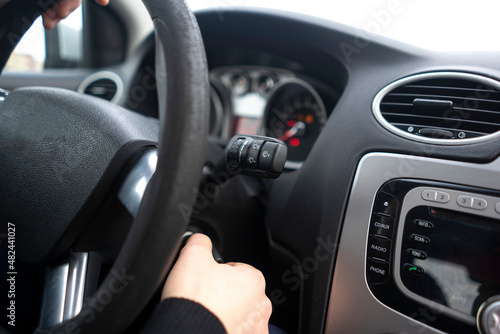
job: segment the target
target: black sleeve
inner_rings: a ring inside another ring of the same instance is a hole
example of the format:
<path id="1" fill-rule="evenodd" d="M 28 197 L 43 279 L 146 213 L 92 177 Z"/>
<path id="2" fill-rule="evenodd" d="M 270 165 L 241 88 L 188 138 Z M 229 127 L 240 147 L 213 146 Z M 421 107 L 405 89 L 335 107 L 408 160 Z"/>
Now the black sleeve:
<path id="1" fill-rule="evenodd" d="M 185 299 L 171 298 L 163 301 L 157 306 L 152 316 L 146 324 L 140 334 L 194 334 L 198 333 L 203 334 L 227 334 L 226 330 L 218 318 L 204 307 L 198 303 Z"/>

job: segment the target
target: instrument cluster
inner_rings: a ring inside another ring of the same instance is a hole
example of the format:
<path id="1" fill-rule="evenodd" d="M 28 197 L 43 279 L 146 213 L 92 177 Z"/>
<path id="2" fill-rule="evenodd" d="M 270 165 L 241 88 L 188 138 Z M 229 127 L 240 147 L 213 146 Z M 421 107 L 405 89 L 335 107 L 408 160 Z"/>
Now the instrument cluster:
<path id="1" fill-rule="evenodd" d="M 315 87 L 291 71 L 273 68 L 252 66 L 224 67 L 214 69 L 210 72 L 211 92 L 211 135 L 223 138 L 229 138 L 236 134 L 259 135 L 269 136 L 282 140 L 288 148 L 287 168 L 292 169 L 300 168 L 313 146 L 327 120 L 328 114 L 322 98 Z"/>

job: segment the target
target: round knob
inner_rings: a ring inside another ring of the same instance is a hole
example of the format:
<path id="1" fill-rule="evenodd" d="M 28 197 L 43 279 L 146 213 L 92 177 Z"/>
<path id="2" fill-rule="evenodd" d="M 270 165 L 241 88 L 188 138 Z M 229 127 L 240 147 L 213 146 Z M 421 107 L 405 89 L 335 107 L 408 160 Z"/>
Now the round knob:
<path id="1" fill-rule="evenodd" d="M 485 301 L 481 306 L 478 312 L 477 319 L 477 325 L 478 329 L 481 334 L 500 334 L 500 296 L 495 296 Z"/>

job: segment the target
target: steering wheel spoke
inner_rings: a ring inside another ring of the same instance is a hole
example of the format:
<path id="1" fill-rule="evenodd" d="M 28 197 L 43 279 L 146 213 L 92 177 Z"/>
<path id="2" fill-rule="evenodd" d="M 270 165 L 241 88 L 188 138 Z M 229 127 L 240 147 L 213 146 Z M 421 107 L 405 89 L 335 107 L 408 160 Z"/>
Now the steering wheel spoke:
<path id="1" fill-rule="evenodd" d="M 81 311 L 83 305 L 86 282 L 87 278 L 88 260 L 88 253 L 84 252 L 71 254 L 68 262 L 47 269 L 39 326 L 42 329 L 48 329 L 74 317 Z"/>
<path id="2" fill-rule="evenodd" d="M 158 160 L 157 149 L 151 149 L 141 154 L 141 156 L 128 173 L 118 191 L 117 196 L 118 198 L 134 219 L 136 218 L 141 203 L 148 184 L 156 170 Z"/>

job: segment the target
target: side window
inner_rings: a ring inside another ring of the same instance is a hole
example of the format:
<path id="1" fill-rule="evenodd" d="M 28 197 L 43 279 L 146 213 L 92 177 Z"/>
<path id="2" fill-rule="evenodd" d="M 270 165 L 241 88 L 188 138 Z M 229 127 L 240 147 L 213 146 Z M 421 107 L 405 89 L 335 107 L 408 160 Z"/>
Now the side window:
<path id="1" fill-rule="evenodd" d="M 18 72 L 41 73 L 44 69 L 55 68 L 73 68 L 81 66 L 84 60 L 83 39 L 83 16 L 81 6 L 64 20 L 59 23 L 56 28 L 50 31 L 46 31 L 43 26 L 41 16 L 32 26 L 23 37 L 12 54 L 6 66 L 6 71 L 13 72 Z"/>

